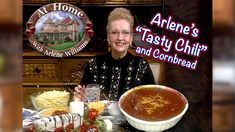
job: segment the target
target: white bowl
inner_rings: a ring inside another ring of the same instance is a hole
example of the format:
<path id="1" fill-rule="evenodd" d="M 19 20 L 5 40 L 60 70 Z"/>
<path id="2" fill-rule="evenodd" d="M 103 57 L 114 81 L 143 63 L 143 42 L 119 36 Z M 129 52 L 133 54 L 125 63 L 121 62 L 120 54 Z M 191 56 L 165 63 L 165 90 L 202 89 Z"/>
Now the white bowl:
<path id="1" fill-rule="evenodd" d="M 107 107 L 110 114 L 110 115 L 114 116 L 118 116 L 121 115 L 121 112 L 118 105 L 118 102 L 114 101 L 115 102 L 110 102 L 109 106 Z"/>
<path id="2" fill-rule="evenodd" d="M 124 115 L 129 124 L 136 128 L 136 129 L 151 132 L 157 132 L 166 130 L 174 126 L 183 116 L 187 110 L 189 105 L 187 100 L 184 95 L 179 92 L 178 91 L 168 87 L 159 85 L 143 85 L 131 89 L 126 92 L 120 97 L 119 102 L 119 106 L 121 111 Z M 144 87 L 144 88 L 153 87 L 167 89 L 172 90 L 181 94 L 184 99 L 185 99 L 186 103 L 185 107 L 182 112 L 175 116 L 169 119 L 160 121 L 147 121 L 139 119 L 138 119 L 130 115 L 122 109 L 121 104 L 121 100 L 130 93 L 134 90 L 140 89 Z"/>

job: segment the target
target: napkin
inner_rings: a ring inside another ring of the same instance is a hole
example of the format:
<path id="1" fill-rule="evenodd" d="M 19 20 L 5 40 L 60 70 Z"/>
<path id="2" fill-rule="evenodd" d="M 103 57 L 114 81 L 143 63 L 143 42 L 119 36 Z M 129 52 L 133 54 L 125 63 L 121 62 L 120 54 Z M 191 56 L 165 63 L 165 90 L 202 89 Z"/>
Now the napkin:
<path id="1" fill-rule="evenodd" d="M 23 124 L 22 123 L 23 127 L 25 127 L 30 124 L 34 122 L 33 121 L 40 118 L 39 112 L 34 110 L 23 108 L 22 112 Z"/>

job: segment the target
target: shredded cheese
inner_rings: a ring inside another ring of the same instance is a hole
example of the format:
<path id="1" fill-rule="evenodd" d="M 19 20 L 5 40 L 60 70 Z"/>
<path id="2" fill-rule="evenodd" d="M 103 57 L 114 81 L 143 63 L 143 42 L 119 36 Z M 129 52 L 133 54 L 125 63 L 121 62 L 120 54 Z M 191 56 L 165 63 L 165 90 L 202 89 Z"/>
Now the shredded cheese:
<path id="1" fill-rule="evenodd" d="M 59 107 L 66 107 L 68 104 L 69 99 L 70 95 L 69 92 L 63 91 L 58 91 L 54 90 L 52 91 L 48 91 L 36 96 L 34 99 L 35 102 L 34 102 L 39 109 L 43 109 Z"/>
<path id="2" fill-rule="evenodd" d="M 171 103 L 169 102 L 171 101 L 169 101 L 165 99 L 160 95 L 158 94 L 154 96 L 140 97 L 138 101 L 137 102 L 137 109 L 147 112 L 147 114 L 151 114 L 156 110 L 159 108 L 163 107 Z"/>

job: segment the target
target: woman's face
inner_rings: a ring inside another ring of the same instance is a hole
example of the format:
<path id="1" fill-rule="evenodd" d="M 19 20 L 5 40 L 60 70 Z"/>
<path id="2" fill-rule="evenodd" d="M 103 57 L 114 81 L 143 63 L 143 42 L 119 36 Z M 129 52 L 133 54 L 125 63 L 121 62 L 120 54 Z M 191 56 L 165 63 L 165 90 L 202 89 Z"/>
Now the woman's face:
<path id="1" fill-rule="evenodd" d="M 126 54 L 130 44 L 132 41 L 132 35 L 131 31 L 130 24 L 127 20 L 123 19 L 118 19 L 120 20 L 115 20 L 110 23 L 109 32 L 108 30 L 107 37 L 108 41 L 111 47 L 112 53 L 116 54 L 117 55 L 124 55 Z"/>

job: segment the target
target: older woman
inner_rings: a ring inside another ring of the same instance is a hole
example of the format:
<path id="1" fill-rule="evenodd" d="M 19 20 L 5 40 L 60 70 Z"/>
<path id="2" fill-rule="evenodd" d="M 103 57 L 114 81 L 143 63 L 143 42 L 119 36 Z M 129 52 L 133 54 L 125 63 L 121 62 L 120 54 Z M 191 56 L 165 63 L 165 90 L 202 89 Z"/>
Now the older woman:
<path id="1" fill-rule="evenodd" d="M 128 49 L 133 39 L 133 25 L 134 21 L 130 11 L 124 8 L 115 8 L 109 15 L 108 19 L 107 32 L 107 37 L 108 43 L 111 48 L 110 52 L 106 54 L 97 56 L 91 59 L 88 63 L 85 69 L 83 77 L 81 83 L 82 85 L 93 84 L 99 84 L 101 87 L 101 93 L 104 93 L 109 99 L 114 100 L 118 100 L 121 95 L 126 91 L 133 87 L 140 85 L 147 84 L 154 84 L 154 78 L 151 70 L 148 64 L 145 59 L 128 53 Z M 81 98 L 81 92 L 83 92 L 81 84 L 75 88 L 75 98 Z"/>

